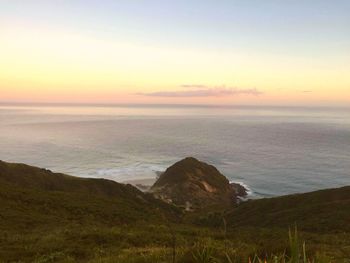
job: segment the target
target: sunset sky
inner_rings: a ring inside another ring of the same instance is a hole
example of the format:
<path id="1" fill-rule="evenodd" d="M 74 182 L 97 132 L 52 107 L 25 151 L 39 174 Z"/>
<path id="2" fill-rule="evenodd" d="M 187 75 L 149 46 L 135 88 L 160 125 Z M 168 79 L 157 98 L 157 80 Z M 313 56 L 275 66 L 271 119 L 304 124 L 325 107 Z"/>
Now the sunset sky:
<path id="1" fill-rule="evenodd" d="M 350 105 L 350 1 L 278 0 L 255 1 L 213 0 L 142 1 L 138 0 L 103 1 L 23 0 L 0 0 L 0 102 L 66 102 L 89 103 L 172 103 L 217 104 L 286 105 L 319 105 L 342 106 Z"/>

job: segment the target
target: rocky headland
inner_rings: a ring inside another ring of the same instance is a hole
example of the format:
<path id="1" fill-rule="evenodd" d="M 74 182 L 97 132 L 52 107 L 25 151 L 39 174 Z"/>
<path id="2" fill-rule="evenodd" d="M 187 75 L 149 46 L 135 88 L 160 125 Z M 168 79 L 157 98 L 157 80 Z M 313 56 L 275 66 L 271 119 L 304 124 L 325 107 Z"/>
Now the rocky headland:
<path id="1" fill-rule="evenodd" d="M 242 185 L 235 183 L 230 183 L 228 179 L 213 166 L 198 160 L 192 157 L 188 157 L 171 166 L 163 173 L 159 177 L 150 190 L 155 197 L 169 203 L 182 207 L 187 211 L 214 208 L 228 208 L 239 202 L 240 198 L 247 196 L 247 190 Z"/>

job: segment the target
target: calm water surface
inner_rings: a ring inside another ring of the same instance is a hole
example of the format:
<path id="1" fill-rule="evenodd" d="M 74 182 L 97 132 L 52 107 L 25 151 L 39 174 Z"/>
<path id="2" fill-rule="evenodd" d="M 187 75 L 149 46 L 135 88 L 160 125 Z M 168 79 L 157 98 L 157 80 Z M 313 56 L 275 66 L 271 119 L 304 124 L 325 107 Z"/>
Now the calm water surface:
<path id="1" fill-rule="evenodd" d="M 215 107 L 181 106 L 144 106 L 140 105 L 122 106 L 69 106 L 1 105 L 0 110 L 0 159 L 12 162 L 21 162 L 84 177 L 101 177 L 121 181 L 146 178 L 154 178 L 157 171 L 162 171 L 176 161 L 187 156 L 193 156 L 213 164 L 231 180 L 244 183 L 252 189 L 252 197 L 261 197 L 303 192 L 325 188 L 350 185 L 350 109 L 267 107 Z"/>

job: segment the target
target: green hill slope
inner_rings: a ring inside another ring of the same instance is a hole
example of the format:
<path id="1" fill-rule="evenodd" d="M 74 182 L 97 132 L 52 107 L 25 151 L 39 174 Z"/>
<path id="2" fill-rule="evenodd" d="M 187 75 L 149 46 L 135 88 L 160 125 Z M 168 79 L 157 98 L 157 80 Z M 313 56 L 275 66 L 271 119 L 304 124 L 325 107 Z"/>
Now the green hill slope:
<path id="1" fill-rule="evenodd" d="M 321 232 L 328 232 L 332 231 L 345 232 L 350 232 L 350 186 L 340 188 L 322 190 L 308 193 L 291 195 L 274 198 L 270 198 L 257 200 L 253 200 L 243 203 L 228 214 L 228 217 L 232 226 L 249 226 L 268 227 L 272 226 L 287 227 L 294 223 L 301 229 L 306 231 Z"/>
<path id="2" fill-rule="evenodd" d="M 94 253 L 91 249 L 107 242 L 118 243 L 120 236 L 112 235 L 113 231 L 119 231 L 130 226 L 141 226 L 151 224 L 162 224 L 178 220 L 180 213 L 176 208 L 153 198 L 150 194 L 145 194 L 132 186 L 120 184 L 113 181 L 101 179 L 88 179 L 69 176 L 22 164 L 13 164 L 0 161 L 0 260 L 5 259 L 11 261 L 21 260 L 26 262 L 43 253 L 52 253 L 57 250 L 65 250 L 69 254 L 76 253 L 78 258 L 84 258 L 88 254 Z"/>
<path id="3" fill-rule="evenodd" d="M 58 173 L 54 173 L 48 170 L 38 168 L 22 164 L 13 164 L 0 161 L 0 201 L 2 205 L 0 207 L 0 216 L 3 220 L 10 221 L 15 224 L 21 220 L 28 219 L 28 224 L 35 224 L 36 221 L 40 221 L 42 217 L 53 216 L 58 215 L 55 222 L 64 220 L 66 215 L 69 219 L 75 218 L 80 220 L 86 217 L 108 223 L 119 222 L 126 222 L 159 219 L 159 214 L 172 218 L 176 218 L 178 212 L 175 208 L 155 199 L 150 195 L 142 192 L 130 185 L 119 184 L 113 181 L 102 179 L 96 179 L 80 178 Z M 14 215 L 15 211 L 20 215 Z"/>
<path id="4" fill-rule="evenodd" d="M 213 253 L 225 263 L 226 254 L 236 258 L 236 262 L 246 262 L 247 258 L 257 254 L 263 257 L 272 253 L 284 253 L 287 243 L 286 236 L 289 227 L 297 224 L 303 239 L 307 242 L 310 255 L 320 251 L 335 258 L 343 259 L 350 255 L 350 225 L 350 187 L 318 191 L 310 193 L 257 200 L 244 202 L 226 211 L 207 213 L 187 212 L 184 217 L 182 210 L 168 204 L 138 190 L 133 186 L 120 184 L 109 180 L 78 178 L 22 164 L 12 164 L 0 161 L 0 262 L 162 262 L 171 262 L 174 248 L 179 262 L 203 262 L 194 260 L 196 253 Z"/>

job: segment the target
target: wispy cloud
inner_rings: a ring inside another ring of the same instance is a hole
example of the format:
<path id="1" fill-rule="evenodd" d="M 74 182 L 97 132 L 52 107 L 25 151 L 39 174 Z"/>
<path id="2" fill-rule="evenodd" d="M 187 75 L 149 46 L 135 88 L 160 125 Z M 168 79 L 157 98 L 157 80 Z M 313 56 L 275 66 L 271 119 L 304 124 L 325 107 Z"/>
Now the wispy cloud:
<path id="1" fill-rule="evenodd" d="M 158 97 L 220 97 L 240 95 L 250 95 L 257 96 L 263 93 L 255 88 L 248 89 L 244 89 L 229 87 L 222 86 L 214 87 L 210 87 L 203 85 L 185 85 L 181 85 L 181 87 L 186 88 L 190 88 L 190 89 L 175 91 L 162 91 L 146 93 L 139 93 L 139 95 Z"/>
<path id="2" fill-rule="evenodd" d="M 179 86 L 183 88 L 198 89 L 207 89 L 208 87 L 208 86 L 200 84 L 183 84 Z"/>

